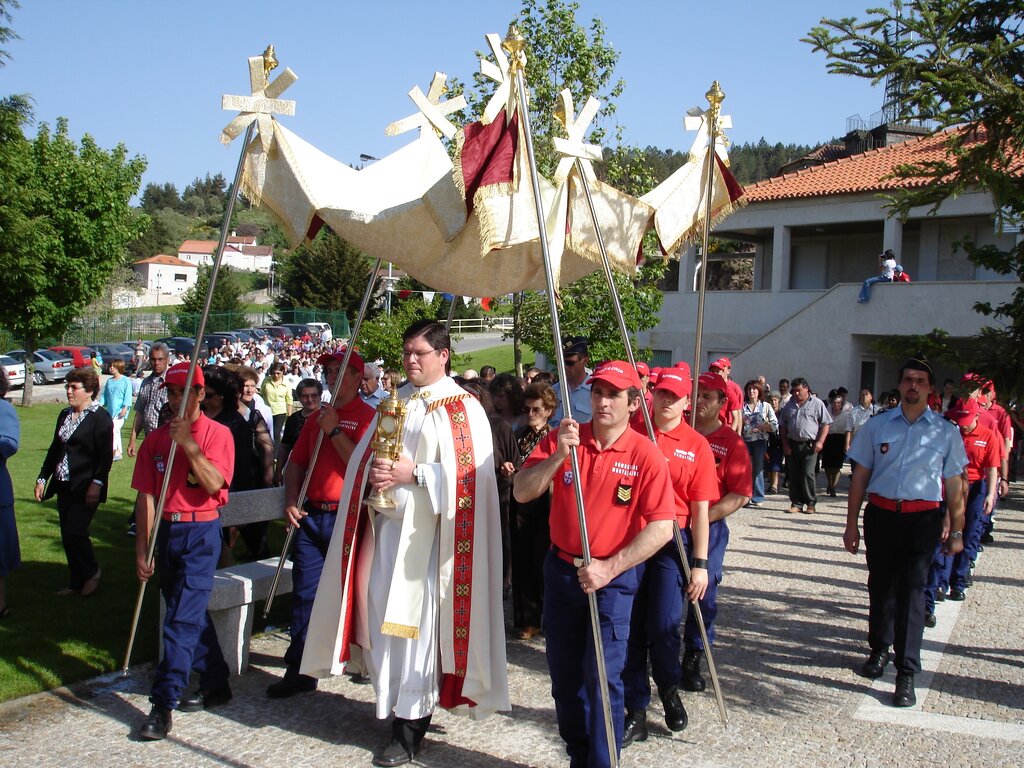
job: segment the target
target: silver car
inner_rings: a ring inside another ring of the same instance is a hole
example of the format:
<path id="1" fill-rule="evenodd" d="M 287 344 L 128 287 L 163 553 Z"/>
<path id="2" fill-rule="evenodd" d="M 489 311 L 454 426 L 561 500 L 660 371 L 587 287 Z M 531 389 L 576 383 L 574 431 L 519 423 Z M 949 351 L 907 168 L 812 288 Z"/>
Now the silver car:
<path id="1" fill-rule="evenodd" d="M 24 386 L 25 380 L 25 364 L 10 357 L 0 355 L 0 364 L 4 369 L 10 389 Z"/>
<path id="2" fill-rule="evenodd" d="M 54 382 L 62 382 L 70 371 L 74 370 L 74 364 L 72 360 L 58 353 L 45 349 L 39 349 L 32 355 L 32 361 L 34 368 L 32 379 L 34 384 L 39 385 Z M 24 364 L 28 353 L 24 350 L 13 350 L 4 354 Z"/>

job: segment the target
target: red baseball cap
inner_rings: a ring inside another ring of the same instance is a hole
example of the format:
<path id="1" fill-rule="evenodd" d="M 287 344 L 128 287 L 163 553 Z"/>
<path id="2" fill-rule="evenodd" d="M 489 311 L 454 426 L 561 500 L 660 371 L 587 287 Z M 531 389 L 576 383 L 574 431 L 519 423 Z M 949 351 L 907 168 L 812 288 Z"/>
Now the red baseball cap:
<path id="1" fill-rule="evenodd" d="M 972 372 L 968 372 L 961 378 L 961 385 L 972 385 L 976 388 L 982 388 L 986 380 L 979 374 Z"/>
<path id="2" fill-rule="evenodd" d="M 323 353 L 317 359 L 316 364 L 322 366 L 331 361 L 336 360 L 340 363 L 344 361 L 345 354 L 347 348 L 343 347 L 331 353 Z M 357 351 L 353 350 L 349 359 L 349 367 L 358 370 L 361 376 L 364 370 L 365 363 Z"/>
<path id="3" fill-rule="evenodd" d="M 184 387 L 186 383 L 190 364 L 189 362 L 182 362 L 170 367 L 164 374 L 164 380 L 160 387 L 163 388 L 169 384 L 173 384 Z M 198 386 L 205 386 L 205 379 L 202 368 L 197 365 L 193 379 L 193 387 Z"/>
<path id="4" fill-rule="evenodd" d="M 650 371 L 649 366 L 644 362 L 636 362 L 636 369 L 639 377 L 650 376 Z"/>
<path id="5" fill-rule="evenodd" d="M 673 369 L 664 370 L 659 377 L 656 385 L 653 391 L 663 390 L 667 390 L 677 397 L 688 396 L 692 393 L 692 381 L 678 369 Z"/>
<path id="6" fill-rule="evenodd" d="M 728 391 L 726 380 L 720 374 L 713 372 L 707 372 L 700 375 L 698 379 L 698 386 L 707 389 L 720 391 L 723 395 L 727 395 Z"/>
<path id="7" fill-rule="evenodd" d="M 690 377 L 691 369 L 689 365 L 686 361 L 681 360 L 674 363 L 673 368 L 684 371 L 685 372 L 685 376 Z"/>
<path id="8" fill-rule="evenodd" d="M 710 371 L 720 370 L 726 368 L 732 369 L 732 364 L 729 358 L 725 357 L 722 357 L 712 362 L 709 367 Z"/>
<path id="9" fill-rule="evenodd" d="M 636 369 L 627 362 L 615 360 L 600 365 L 589 378 L 588 383 L 599 381 L 604 382 L 619 390 L 624 390 L 630 387 L 640 388 L 641 384 Z"/>
<path id="10" fill-rule="evenodd" d="M 662 368 L 655 368 L 651 370 L 649 381 L 649 385 L 655 385 L 663 370 L 666 370 Z"/>
<path id="11" fill-rule="evenodd" d="M 962 400 L 957 403 L 945 413 L 945 417 L 950 420 L 963 427 L 971 425 L 980 410 L 977 402 L 973 399 Z"/>

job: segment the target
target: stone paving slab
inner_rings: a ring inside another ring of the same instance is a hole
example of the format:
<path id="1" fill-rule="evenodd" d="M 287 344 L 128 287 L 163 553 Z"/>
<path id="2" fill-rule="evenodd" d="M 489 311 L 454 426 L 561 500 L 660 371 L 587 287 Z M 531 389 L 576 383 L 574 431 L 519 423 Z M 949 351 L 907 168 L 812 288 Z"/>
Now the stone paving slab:
<path id="1" fill-rule="evenodd" d="M 925 672 L 918 677 L 918 706 L 904 711 L 890 707 L 893 672 L 873 683 L 855 674 L 866 653 L 866 568 L 863 555 L 851 556 L 841 548 L 846 497 L 822 499 L 816 515 L 789 515 L 787 499 L 775 495 L 760 509 L 742 509 L 730 519 L 731 539 L 721 591 L 716 655 L 731 722 L 727 729 L 720 724 L 713 692 L 683 695 L 691 720 L 686 731 L 673 735 L 664 725 L 658 703 L 649 712 L 651 738 L 624 751 L 621 766 L 781 766 L 1024 766 L 1024 621 L 1024 504 L 1014 498 L 998 516 L 997 541 L 981 555 L 966 602 L 938 605 L 939 625 L 925 634 Z M 254 639 L 249 673 L 233 680 L 234 701 L 211 712 L 176 715 L 171 737 L 160 743 L 140 742 L 133 734 L 148 709 L 148 667 L 134 668 L 126 679 L 113 675 L 0 705 L 0 766 L 229 766 L 368 765 L 372 751 L 386 739 L 387 727 L 373 716 L 372 689 L 343 677 L 322 681 L 319 691 L 279 702 L 266 699 L 263 690 L 280 675 L 286 636 L 272 632 Z M 476 723 L 439 711 L 415 765 L 436 767 L 491 766 L 502 768 L 567 765 L 556 727 L 541 637 L 527 642 L 510 641 L 508 653 L 513 710 Z"/>

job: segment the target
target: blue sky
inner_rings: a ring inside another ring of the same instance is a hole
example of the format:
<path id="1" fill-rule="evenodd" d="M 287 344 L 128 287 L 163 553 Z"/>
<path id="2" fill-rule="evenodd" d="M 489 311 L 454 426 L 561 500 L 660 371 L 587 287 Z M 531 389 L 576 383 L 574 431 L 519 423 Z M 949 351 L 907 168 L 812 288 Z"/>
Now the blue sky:
<path id="1" fill-rule="evenodd" d="M 35 100 L 36 119 L 52 123 L 59 115 L 69 118 L 72 135 L 91 134 L 106 148 L 120 141 L 149 160 L 145 182 L 174 181 L 180 192 L 194 177 L 219 172 L 231 177 L 239 152 L 238 142 L 225 149 L 217 134 L 232 115 L 220 110 L 220 94 L 249 94 L 246 57 L 260 54 L 268 42 L 274 43 L 282 68 L 289 65 L 300 78 L 283 96 L 297 101 L 296 116 L 283 118 L 288 127 L 340 161 L 356 163 L 361 152 L 382 158 L 409 139 L 384 137 L 384 126 L 415 111 L 406 94 L 414 84 L 426 90 L 435 69 L 468 80 L 478 65 L 475 52 L 486 49 L 485 33 L 503 34 L 521 5 L 513 0 L 422 2 L 281 2 L 214 0 L 160 3 L 137 0 L 23 0 L 11 24 L 22 39 L 6 46 L 15 59 L 0 71 L 0 95 L 29 92 Z M 845 133 L 846 118 L 856 113 L 866 118 L 881 108 L 881 89 L 861 80 L 826 74 L 824 57 L 799 39 L 823 17 L 864 16 L 875 0 L 798 0 L 698 3 L 685 0 L 580 0 L 577 20 L 604 19 L 608 39 L 621 53 L 617 74 L 627 82 L 617 113 L 628 143 L 686 150 L 691 138 L 681 127 L 684 112 L 693 105 L 707 106 L 703 95 L 715 78 L 726 92 L 725 112 L 733 117 L 732 140 L 813 144 Z"/>

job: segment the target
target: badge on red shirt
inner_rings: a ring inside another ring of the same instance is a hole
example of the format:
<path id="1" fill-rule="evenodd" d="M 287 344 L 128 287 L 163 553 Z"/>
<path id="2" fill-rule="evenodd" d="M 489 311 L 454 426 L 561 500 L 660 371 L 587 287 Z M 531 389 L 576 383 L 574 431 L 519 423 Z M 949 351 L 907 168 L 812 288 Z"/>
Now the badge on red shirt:
<path id="1" fill-rule="evenodd" d="M 624 481 L 623 481 L 618 484 L 616 491 L 616 497 L 615 502 L 620 505 L 624 506 L 628 505 L 631 499 L 632 489 L 632 485 Z"/>

